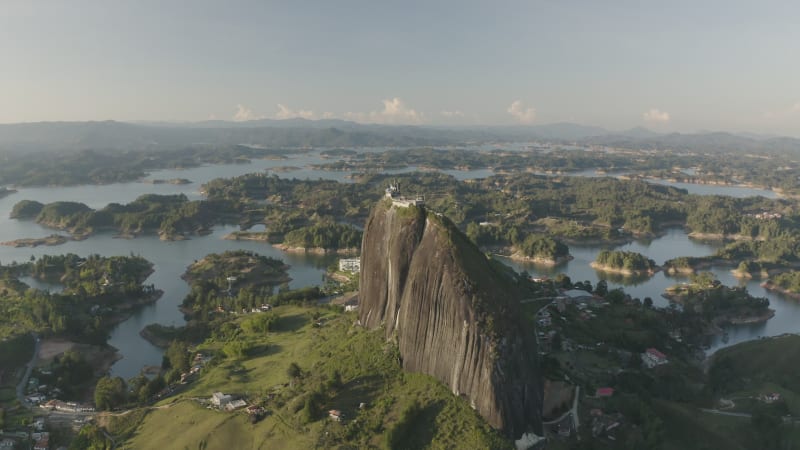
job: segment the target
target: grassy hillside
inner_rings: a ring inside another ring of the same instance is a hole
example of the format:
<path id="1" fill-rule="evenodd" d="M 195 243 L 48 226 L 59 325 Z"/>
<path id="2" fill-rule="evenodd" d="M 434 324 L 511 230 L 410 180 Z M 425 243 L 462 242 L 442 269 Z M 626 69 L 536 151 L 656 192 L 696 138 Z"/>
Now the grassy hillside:
<path id="1" fill-rule="evenodd" d="M 747 342 L 718 351 L 715 355 L 709 374 L 709 384 L 719 395 L 729 397 L 734 396 L 741 399 L 736 403 L 744 405 L 746 398 L 774 392 L 779 393 L 793 415 L 800 416 L 800 379 L 797 375 L 797 362 L 800 357 L 800 335 L 786 335 L 773 338 Z"/>
<path id="2" fill-rule="evenodd" d="M 160 448 L 165 449 L 228 448 L 245 449 L 274 448 L 291 449 L 324 448 L 443 448 L 458 442 L 466 448 L 509 448 L 510 444 L 489 428 L 465 401 L 455 396 L 431 377 L 401 372 L 396 349 L 382 338 L 382 331 L 371 332 L 353 325 L 356 316 L 327 309 L 282 306 L 275 309 L 269 332 L 262 333 L 244 323 L 257 315 L 241 317 L 234 322 L 237 326 L 223 327 L 198 350 L 206 354 L 220 354 L 205 369 L 200 379 L 188 385 L 186 390 L 150 409 L 130 436 L 125 438 L 119 448 Z M 265 407 L 269 414 L 259 422 L 253 424 L 244 412 L 227 413 L 209 409 L 194 399 L 207 399 L 216 390 L 234 394 Z M 235 339 L 246 344 L 247 356 L 240 359 L 221 357 L 225 344 Z M 332 409 L 340 410 L 345 418 L 340 422 L 331 420 L 326 412 Z M 300 372 L 288 370 L 292 362 L 299 366 Z"/>

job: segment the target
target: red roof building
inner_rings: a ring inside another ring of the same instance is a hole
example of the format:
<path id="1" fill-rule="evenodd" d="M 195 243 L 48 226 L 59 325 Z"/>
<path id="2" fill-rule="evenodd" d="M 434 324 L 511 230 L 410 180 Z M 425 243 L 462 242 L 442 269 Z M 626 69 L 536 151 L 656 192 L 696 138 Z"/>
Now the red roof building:
<path id="1" fill-rule="evenodd" d="M 609 397 L 613 395 L 614 391 L 614 389 L 609 387 L 602 387 L 604 388 L 599 388 L 596 390 L 595 397 Z"/>

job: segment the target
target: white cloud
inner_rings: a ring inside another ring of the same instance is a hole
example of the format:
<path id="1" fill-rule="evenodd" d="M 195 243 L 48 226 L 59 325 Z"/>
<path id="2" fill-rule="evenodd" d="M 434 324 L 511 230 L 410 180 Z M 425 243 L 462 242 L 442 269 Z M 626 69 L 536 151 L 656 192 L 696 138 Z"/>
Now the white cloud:
<path id="1" fill-rule="evenodd" d="M 643 120 L 652 124 L 665 123 L 670 121 L 670 114 L 665 111 L 661 111 L 656 108 L 651 108 L 650 110 L 643 113 L 642 116 Z"/>
<path id="2" fill-rule="evenodd" d="M 282 104 L 277 104 L 279 111 L 275 114 L 275 118 L 280 119 L 289 119 L 294 118 L 313 119 L 314 117 L 314 112 L 311 110 L 302 110 L 294 111 Z"/>
<path id="3" fill-rule="evenodd" d="M 525 124 L 529 124 L 534 122 L 536 118 L 536 112 L 535 108 L 531 107 L 526 108 L 520 100 L 516 100 L 508 107 L 507 112 L 510 114 L 519 122 Z"/>
<path id="4" fill-rule="evenodd" d="M 232 119 L 235 121 L 247 121 L 263 119 L 265 118 L 265 116 L 256 114 L 249 108 L 241 104 L 236 104 L 237 110 Z"/>
<path id="5" fill-rule="evenodd" d="M 788 119 L 795 115 L 800 114 L 800 102 L 796 102 L 788 107 L 783 109 L 770 111 L 763 113 L 763 117 L 768 120 L 775 120 L 780 121 Z"/>
<path id="6" fill-rule="evenodd" d="M 394 97 L 396 98 L 383 100 L 384 107 L 383 111 L 370 113 L 370 118 L 374 121 L 388 123 L 420 123 L 423 119 L 422 114 L 413 109 L 407 107 L 400 98 Z"/>
<path id="7" fill-rule="evenodd" d="M 443 110 L 439 112 L 443 117 L 450 118 L 459 118 L 464 117 L 464 113 L 460 110 L 456 110 L 452 111 Z"/>
<path id="8" fill-rule="evenodd" d="M 395 98 L 382 100 L 383 110 L 366 113 L 360 112 L 347 112 L 343 115 L 346 119 L 358 122 L 366 122 L 386 124 L 418 124 L 423 122 L 425 118 L 424 114 L 406 106 L 402 99 L 395 97 Z"/>

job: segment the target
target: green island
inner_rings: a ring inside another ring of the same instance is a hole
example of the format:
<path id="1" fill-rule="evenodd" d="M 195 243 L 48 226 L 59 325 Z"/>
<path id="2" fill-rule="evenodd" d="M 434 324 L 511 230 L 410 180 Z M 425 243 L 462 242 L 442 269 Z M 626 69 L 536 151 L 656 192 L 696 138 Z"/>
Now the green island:
<path id="1" fill-rule="evenodd" d="M 155 179 L 144 181 L 151 184 L 164 184 L 179 185 L 192 184 L 191 180 L 184 178 L 174 178 L 170 179 Z"/>
<path id="2" fill-rule="evenodd" d="M 691 276 L 691 283 L 675 285 L 667 289 L 663 296 L 671 301 L 679 304 L 686 310 L 694 312 L 716 326 L 728 324 L 741 324 L 765 322 L 774 316 L 775 311 L 769 308 L 769 300 L 765 298 L 759 298 L 751 296 L 744 287 L 729 287 L 722 284 L 709 272 L 703 272 Z"/>
<path id="3" fill-rule="evenodd" d="M 221 254 L 211 254 L 189 266 L 182 277 L 190 286 L 190 292 L 182 303 L 182 309 L 189 315 L 207 317 L 215 312 L 241 311 L 261 307 L 257 300 L 273 295 L 274 287 L 288 283 L 292 279 L 287 275 L 288 266 L 279 260 L 243 250 L 225 252 Z"/>
<path id="4" fill-rule="evenodd" d="M 761 284 L 766 289 L 776 291 L 796 299 L 800 299 L 800 272 L 796 271 L 789 271 L 772 276 Z"/>
<path id="5" fill-rule="evenodd" d="M 293 252 L 327 253 L 332 252 L 344 254 L 356 254 L 360 248 L 362 232 L 351 225 L 335 223 L 328 220 L 317 222 L 291 230 L 285 234 L 267 231 L 235 231 L 223 237 L 228 240 L 250 240 L 270 243 L 284 251 Z"/>
<path id="6" fill-rule="evenodd" d="M 134 237 L 140 234 L 158 234 L 162 240 L 170 240 L 185 239 L 187 235 L 206 233 L 212 225 L 223 220 L 233 212 L 231 207 L 226 201 L 189 201 L 184 194 L 172 195 L 147 194 L 126 205 L 112 203 L 99 210 L 94 210 L 82 203 L 61 201 L 43 205 L 37 202 L 23 201 L 15 204 L 11 214 L 11 218 L 34 219 L 37 223 L 51 228 L 68 231 L 74 235 L 84 238 L 96 232 L 108 230 L 115 231 L 122 237 Z"/>
<path id="7" fill-rule="evenodd" d="M 26 247 L 49 246 L 55 246 L 63 244 L 69 241 L 71 237 L 58 234 L 53 234 L 42 238 L 27 238 L 4 242 L 0 243 L 0 245 L 15 247 Z"/>
<path id="8" fill-rule="evenodd" d="M 513 245 L 512 249 L 516 251 L 509 256 L 513 259 L 551 265 L 557 265 L 572 258 L 569 252 L 568 246 L 557 240 L 547 236 L 533 234 L 529 234 L 520 242 Z"/>
<path id="9" fill-rule="evenodd" d="M 594 262 L 591 263 L 591 267 L 597 270 L 602 271 L 613 272 L 628 275 L 640 275 L 644 274 L 651 275 L 660 269 L 651 258 L 649 259 L 639 253 L 627 251 L 618 251 L 604 250 L 599 252 Z"/>

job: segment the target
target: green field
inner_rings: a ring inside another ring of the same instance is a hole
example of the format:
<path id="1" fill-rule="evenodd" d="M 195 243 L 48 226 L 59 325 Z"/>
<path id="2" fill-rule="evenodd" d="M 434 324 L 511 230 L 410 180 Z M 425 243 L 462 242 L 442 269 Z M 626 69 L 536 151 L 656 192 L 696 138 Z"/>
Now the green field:
<path id="1" fill-rule="evenodd" d="M 248 342 L 252 350 L 249 356 L 240 360 L 228 358 L 205 369 L 200 379 L 179 395 L 165 400 L 155 409 L 149 411 L 129 438 L 124 438 L 119 448 L 202 449 L 224 448 L 247 449 L 272 448 L 293 449 L 351 447 L 356 448 L 447 448 L 457 442 L 468 448 L 509 448 L 511 444 L 496 433 L 471 409 L 466 401 L 455 396 L 439 382 L 425 375 L 404 373 L 400 367 L 396 348 L 384 340 L 382 331 L 372 332 L 353 325 L 357 316 L 324 309 L 283 306 L 273 310 L 278 317 L 272 330 L 264 335 L 239 334 L 239 338 Z M 234 394 L 264 406 L 270 412 L 265 419 L 252 425 L 244 412 L 229 413 L 208 409 L 193 398 L 207 399 L 216 390 Z M 201 352 L 212 353 L 225 346 L 220 338 L 200 346 Z M 341 410 L 345 420 L 337 423 L 327 417 L 327 410 Z M 303 376 L 291 378 L 287 369 L 294 361 L 302 370 Z M 124 428 L 133 428 L 129 422 Z"/>

